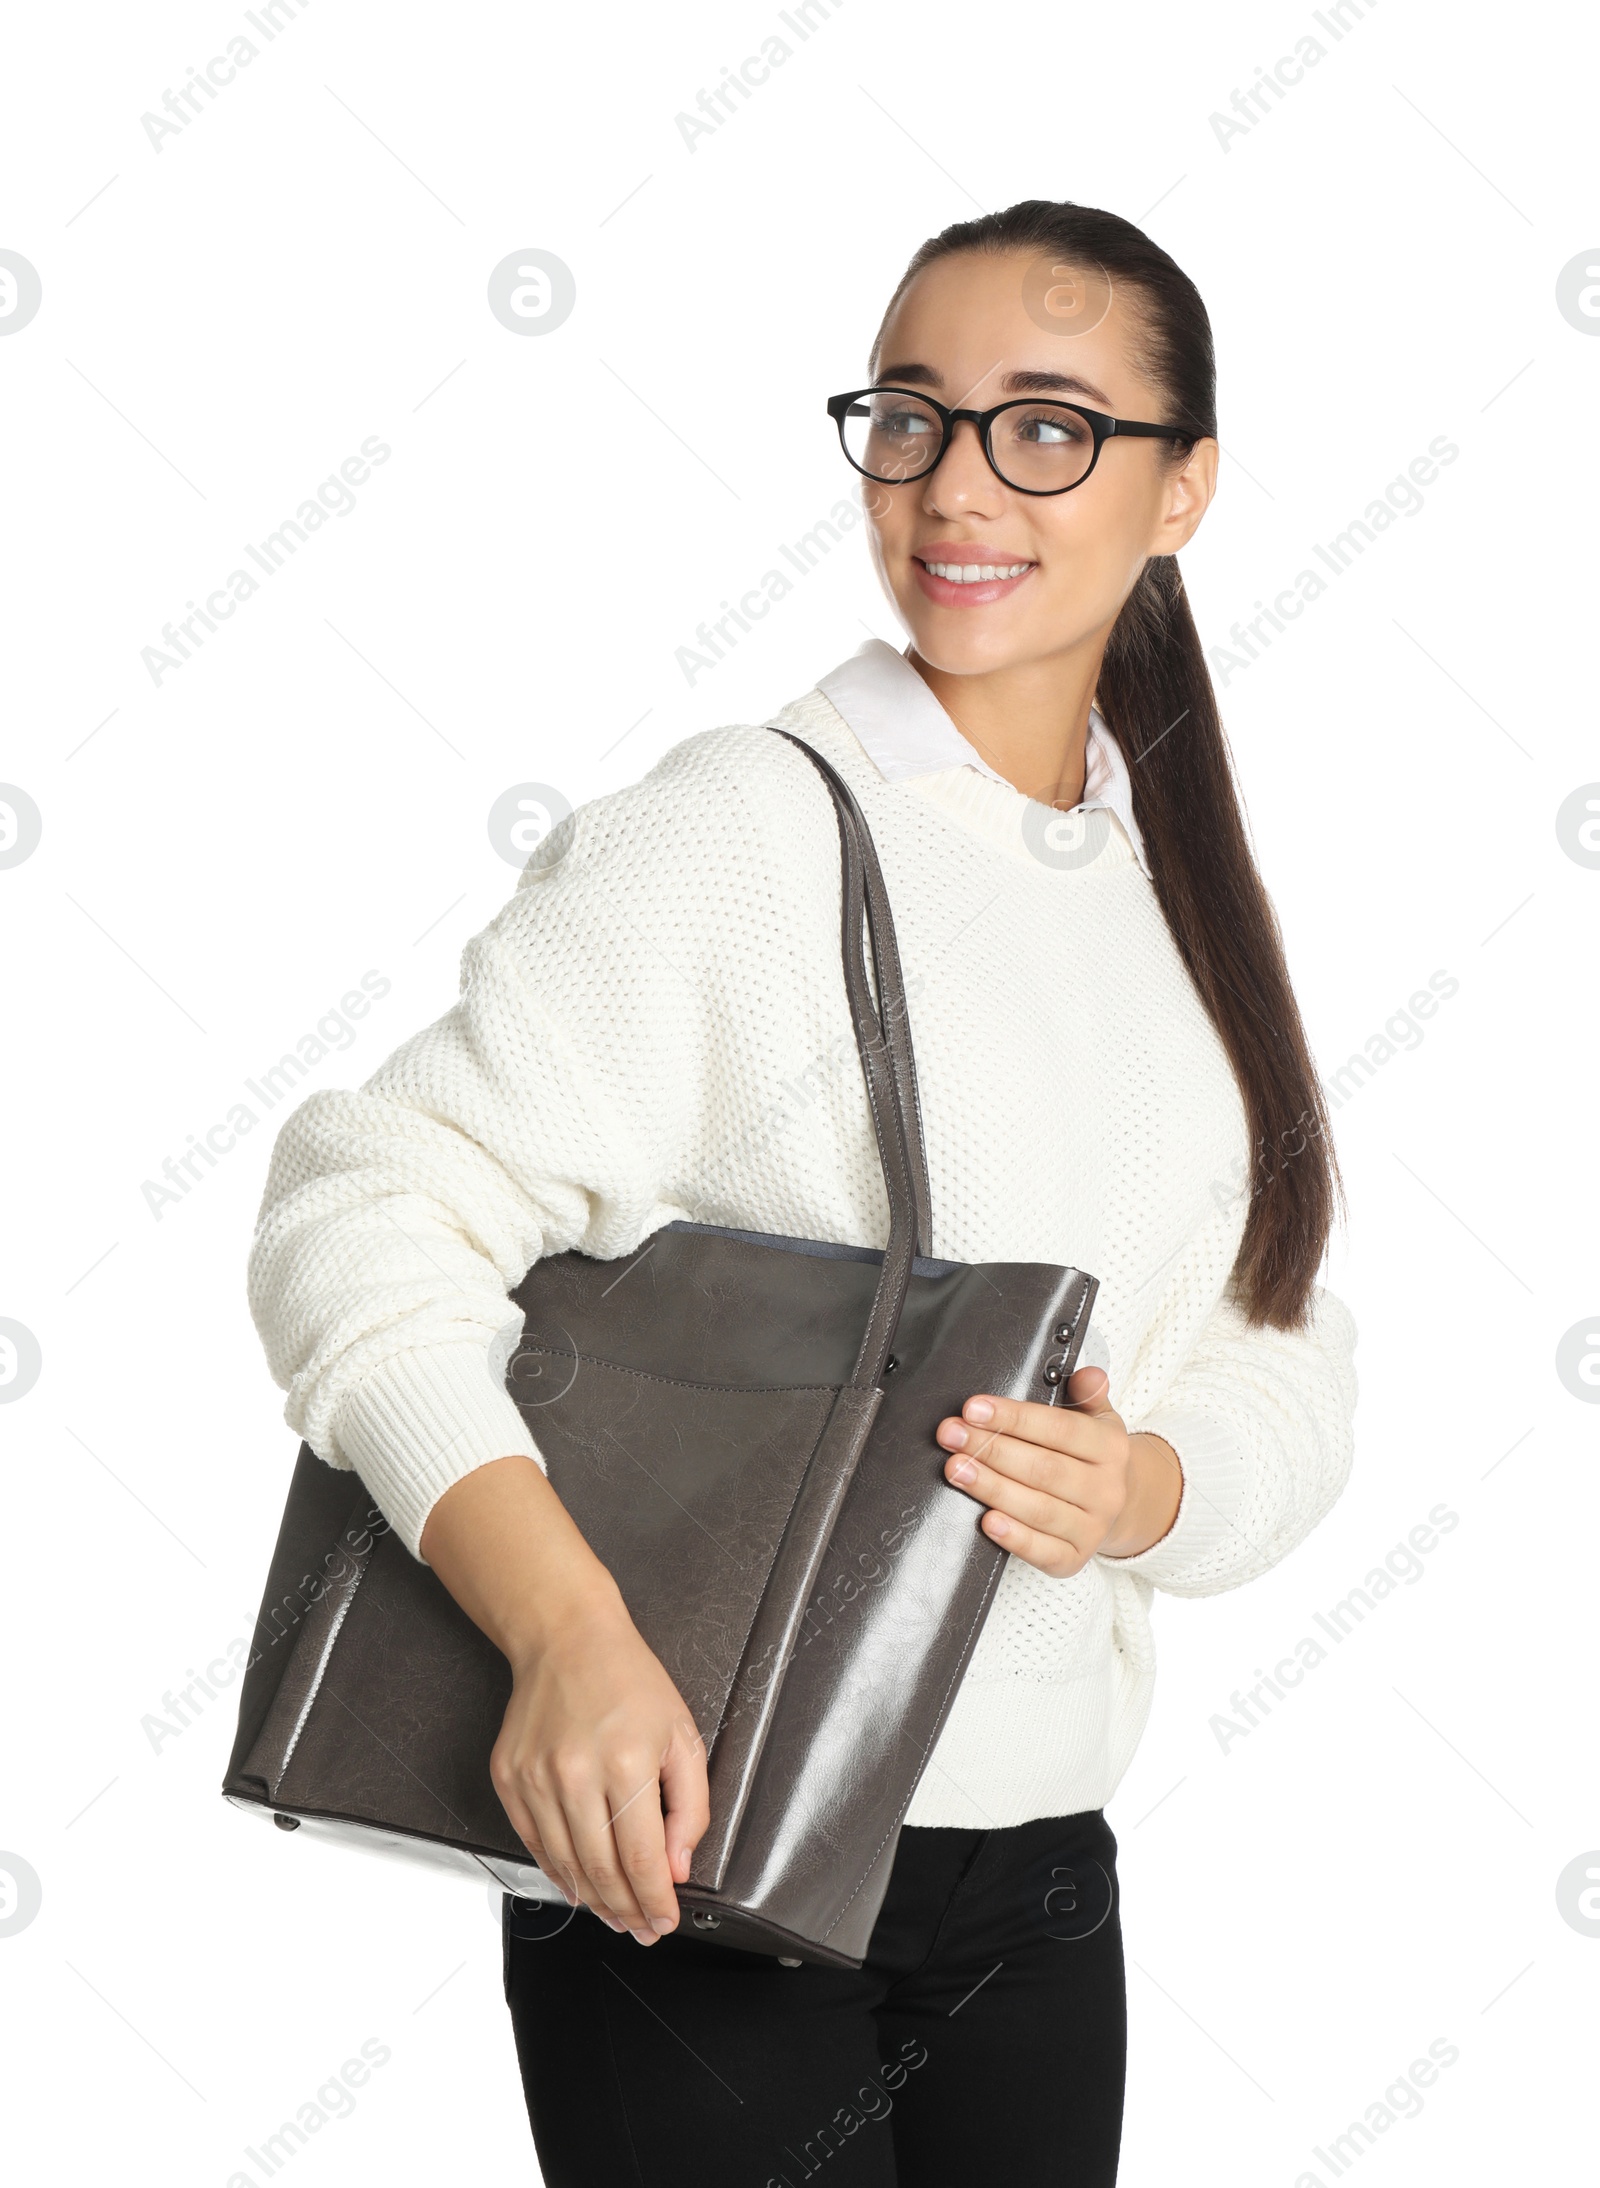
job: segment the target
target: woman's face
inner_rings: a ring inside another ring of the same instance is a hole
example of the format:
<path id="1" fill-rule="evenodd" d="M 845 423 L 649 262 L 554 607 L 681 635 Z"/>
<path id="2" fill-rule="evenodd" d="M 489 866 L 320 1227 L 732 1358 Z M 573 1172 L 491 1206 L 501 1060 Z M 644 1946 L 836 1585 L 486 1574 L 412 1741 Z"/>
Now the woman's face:
<path id="1" fill-rule="evenodd" d="M 989 466 L 972 423 L 962 421 L 934 473 L 893 485 L 860 482 L 878 572 L 925 663 L 951 674 L 980 674 L 1042 662 L 1084 644 L 1100 645 L 1150 555 L 1173 553 L 1191 537 L 1214 490 L 1217 443 L 1202 440 L 1180 466 L 1169 441 L 1108 439 L 1090 476 L 1067 492 L 1037 496 L 1006 485 Z M 1135 366 L 1131 300 L 1092 270 L 1082 288 L 1099 323 L 1081 333 L 1056 332 L 1040 301 L 1067 272 L 1029 253 L 955 254 L 926 267 L 909 285 L 885 327 L 876 381 L 928 392 L 948 408 L 987 409 L 1015 395 L 1058 395 L 1123 419 L 1162 422 L 1162 396 Z M 1024 571 L 1008 578 L 970 582 L 938 576 L 927 565 L 943 561 Z M 1053 428 L 1029 425 L 1026 413 L 1007 413 L 1034 442 L 1057 437 Z"/>

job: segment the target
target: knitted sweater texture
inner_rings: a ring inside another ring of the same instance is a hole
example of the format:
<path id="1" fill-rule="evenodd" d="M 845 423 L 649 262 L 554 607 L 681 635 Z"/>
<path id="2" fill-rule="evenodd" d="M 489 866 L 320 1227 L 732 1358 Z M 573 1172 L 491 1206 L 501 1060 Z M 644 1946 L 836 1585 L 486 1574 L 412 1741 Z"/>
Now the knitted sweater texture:
<path id="1" fill-rule="evenodd" d="M 537 1258 L 571 1249 L 620 1258 L 673 1219 L 882 1247 L 889 1212 L 839 966 L 839 845 L 831 801 L 810 762 L 767 728 L 731 727 L 690 736 L 635 784 L 587 803 L 545 838 L 500 914 L 464 948 L 458 1003 L 399 1047 L 358 1091 L 315 1092 L 284 1122 L 275 1145 L 248 1271 L 251 1307 L 291 1425 L 328 1464 L 355 1469 L 414 1554 L 431 1504 L 477 1464 L 538 1448 L 502 1380 L 513 1288 Z M 1055 1580 L 1012 1558 L 907 1822 L 985 1828 L 1102 1807 L 1129 1766 L 1153 1690 L 1152 1590 L 1199 1596 L 1240 1585 L 1284 1557 L 1331 1507 L 1351 1466 L 1355 1329 L 1346 1307 L 1319 1287 L 1309 1324 L 1293 1333 L 1248 1325 L 1229 1282 L 1246 1212 L 1247 1131 L 1233 1074 L 1124 831 L 1109 815 L 1098 850 L 1074 865 L 1038 856 L 1041 807 L 969 767 L 888 783 L 825 695 L 814 689 L 777 716 L 846 775 L 874 834 L 895 912 L 926 1131 L 936 1257 L 1070 1263 L 1101 1282 L 1085 1359 L 1106 1367 L 1117 1411 L 1174 1445 L 1186 1476 L 1175 1526 L 1151 1550 Z"/>

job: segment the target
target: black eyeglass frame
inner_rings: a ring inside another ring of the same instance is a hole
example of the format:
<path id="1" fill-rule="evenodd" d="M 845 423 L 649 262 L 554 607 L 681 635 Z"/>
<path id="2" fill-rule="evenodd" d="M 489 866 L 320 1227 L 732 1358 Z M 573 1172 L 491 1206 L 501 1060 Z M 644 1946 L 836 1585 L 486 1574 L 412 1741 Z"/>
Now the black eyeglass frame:
<path id="1" fill-rule="evenodd" d="M 1092 475 L 1105 441 L 1116 436 L 1194 440 L 1201 437 L 1186 429 L 1124 419 L 1045 393 L 1010 399 L 982 412 L 968 408 L 947 408 L 925 392 L 889 383 L 833 395 L 827 401 L 827 412 L 835 422 L 846 459 L 862 476 L 887 485 L 918 483 L 932 476 L 950 447 L 956 424 L 964 419 L 973 422 L 988 465 L 1007 489 L 1037 497 L 1048 497 L 1076 489 Z M 1006 410 L 1045 403 L 1070 410 L 1086 422 L 1094 439 L 1090 460 L 1081 476 L 1063 488 L 1033 489 L 1015 485 L 998 467 L 989 444 L 993 424 Z M 942 438 L 937 455 L 924 469 L 898 479 L 884 478 L 855 461 L 845 440 L 845 422 L 850 406 L 867 394 L 898 392 L 930 408 L 941 420 Z"/>

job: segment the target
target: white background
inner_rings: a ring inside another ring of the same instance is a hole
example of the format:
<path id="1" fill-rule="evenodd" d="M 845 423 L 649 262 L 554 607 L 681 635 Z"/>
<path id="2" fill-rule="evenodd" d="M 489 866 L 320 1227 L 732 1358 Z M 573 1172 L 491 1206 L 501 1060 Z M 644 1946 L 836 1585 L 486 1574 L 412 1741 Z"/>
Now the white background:
<path id="1" fill-rule="evenodd" d="M 276 1116 L 155 1218 L 141 1190 L 371 968 L 393 986 L 311 1085 L 353 1085 L 454 999 L 459 951 L 515 886 L 484 819 L 509 785 L 546 782 L 573 803 L 631 780 L 693 730 L 765 718 L 873 632 L 901 641 L 855 534 L 692 688 L 674 655 L 849 489 L 822 399 L 857 380 L 888 289 L 925 234 L 1028 195 L 1080 199 L 1141 222 L 1199 283 L 1218 333 L 1222 492 L 1183 565 L 1208 647 L 1286 585 L 1439 435 L 1460 449 L 1425 497 L 1221 694 L 1257 847 L 1325 1077 L 1440 970 L 1460 989 L 1335 1116 L 1353 1218 L 1330 1274 L 1361 1329 L 1357 1468 L 1334 1514 L 1282 1568 L 1227 1598 L 1157 1605 L 1162 1667 L 1152 1728 L 1110 1814 L 1121 1839 L 1132 2029 L 1124 2182 L 1332 2183 L 1315 2156 L 1440 2037 L 1460 2058 L 1355 2167 L 1363 2181 L 1573 2179 L 1600 1945 L 1558 1913 L 1556 1877 L 1600 1841 L 1592 1736 L 1595 1413 L 1557 1378 L 1557 1341 L 1600 1307 L 1585 1071 L 1593 1062 L 1596 872 L 1561 849 L 1556 809 L 1598 776 L 1592 666 L 1595 341 L 1556 308 L 1560 269 L 1600 243 L 1591 172 L 1594 62 L 1571 14 L 1375 7 L 1334 42 L 1305 6 L 980 9 L 849 0 L 714 134 L 686 147 L 674 117 L 780 26 L 771 5 L 581 12 L 310 5 L 159 152 L 140 119 L 248 25 L 232 4 L 14 13 L 5 40 L 0 242 L 39 269 L 43 308 L 1 348 L 7 627 L 3 764 L 44 815 L 40 848 L 0 877 L 10 1052 L 0 1312 L 38 1337 L 44 1372 L 4 1420 L 5 1670 L 0 1842 L 43 1880 L 38 1918 L 0 1942 L 6 2136 L 24 2180 L 224 2184 L 366 2038 L 392 2050 L 356 2104 L 292 2160 L 293 2181 L 534 2178 L 485 1891 L 275 1834 L 220 1800 L 232 1694 L 155 1748 L 143 1719 L 250 1626 L 294 1448 L 245 1307 L 243 1266 Z M 374 434 L 393 451 L 340 516 L 159 687 L 140 654 Z M 1459 1523 L 1272 1716 L 1223 1750 L 1211 1722 L 1441 1502 Z M 560 330 L 521 339 L 486 308 L 490 269 L 532 247 L 572 268 L 578 305 Z M 1209 118 L 1312 30 L 1327 57 L 1226 148 Z"/>

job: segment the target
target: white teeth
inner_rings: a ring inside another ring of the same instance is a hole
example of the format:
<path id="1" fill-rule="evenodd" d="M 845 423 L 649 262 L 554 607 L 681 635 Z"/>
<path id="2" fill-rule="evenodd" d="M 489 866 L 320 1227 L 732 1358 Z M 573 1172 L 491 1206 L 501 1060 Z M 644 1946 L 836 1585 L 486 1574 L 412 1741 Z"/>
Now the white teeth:
<path id="1" fill-rule="evenodd" d="M 1030 562 L 994 566 L 959 563 L 947 563 L 925 560 L 924 565 L 930 573 L 956 583 L 972 583 L 1018 577 L 1033 566 Z"/>

